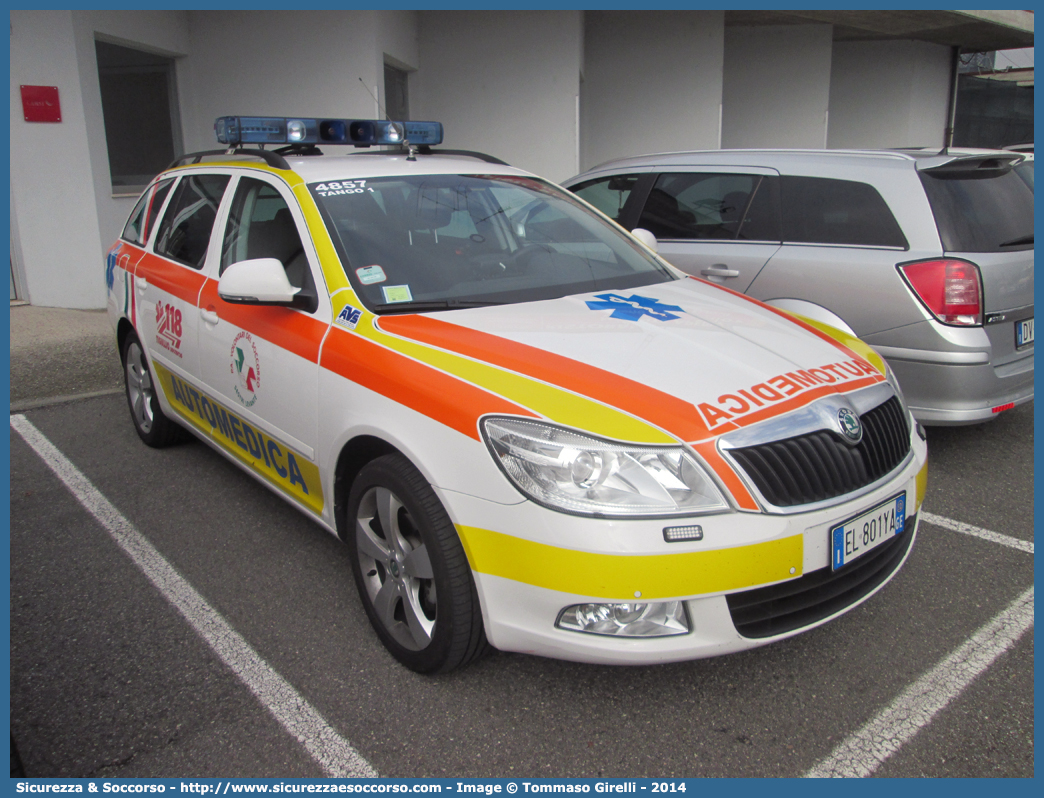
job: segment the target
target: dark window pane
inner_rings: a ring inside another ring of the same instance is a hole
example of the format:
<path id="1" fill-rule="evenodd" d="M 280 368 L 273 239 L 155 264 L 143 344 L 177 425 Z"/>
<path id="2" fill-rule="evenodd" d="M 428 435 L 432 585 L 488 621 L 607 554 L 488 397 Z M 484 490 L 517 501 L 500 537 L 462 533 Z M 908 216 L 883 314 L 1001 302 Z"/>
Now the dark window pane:
<path id="1" fill-rule="evenodd" d="M 181 180 L 162 220 L 155 246 L 156 253 L 173 259 L 198 270 L 203 266 L 218 206 L 230 178 L 225 175 L 190 175 Z"/>
<path id="2" fill-rule="evenodd" d="M 574 186 L 570 190 L 618 223 L 626 203 L 638 180 L 639 175 L 614 175 L 614 176 L 596 179 Z"/>
<path id="3" fill-rule="evenodd" d="M 783 240 L 790 243 L 809 243 L 906 248 L 907 242 L 899 226 L 882 197 L 872 186 L 859 182 L 822 178 L 783 176 L 781 180 L 781 196 L 783 227 Z"/>
<path id="4" fill-rule="evenodd" d="M 173 59 L 104 42 L 96 41 L 96 50 L 100 88 L 112 187 L 115 192 L 127 192 L 145 185 L 171 162 L 180 146 L 180 138 L 174 122 L 173 109 L 176 105 Z"/>
<path id="5" fill-rule="evenodd" d="M 706 240 L 779 240 L 777 216 L 768 180 L 759 175 L 686 173 L 660 175 L 647 200 L 638 224 L 663 239 Z"/>
<path id="6" fill-rule="evenodd" d="M 927 172 L 920 175 L 935 217 L 944 249 L 949 252 L 999 252 L 1033 248 L 1033 191 L 1013 170 L 1003 175 L 981 179 L 960 179 L 952 177 L 936 177 Z"/>
<path id="7" fill-rule="evenodd" d="M 385 78 L 385 111 L 389 120 L 408 121 L 409 115 L 408 73 L 404 70 L 385 64 L 384 68 Z"/>

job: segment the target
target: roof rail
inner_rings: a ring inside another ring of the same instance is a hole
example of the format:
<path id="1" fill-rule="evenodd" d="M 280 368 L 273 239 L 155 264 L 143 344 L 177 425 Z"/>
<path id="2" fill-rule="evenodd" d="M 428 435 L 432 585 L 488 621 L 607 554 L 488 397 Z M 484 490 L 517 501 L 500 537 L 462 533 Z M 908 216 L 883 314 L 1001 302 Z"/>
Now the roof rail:
<path id="1" fill-rule="evenodd" d="M 506 162 L 494 156 L 475 151 L 454 149 L 440 149 L 434 150 L 428 145 L 420 145 L 416 147 L 416 152 L 421 155 L 447 155 L 472 157 L 487 163 L 506 166 L 511 166 Z M 354 155 L 384 155 L 389 154 L 390 150 L 377 150 L 371 151 L 354 153 Z M 407 152 L 406 148 L 401 148 L 398 152 Z"/>
<path id="2" fill-rule="evenodd" d="M 226 155 L 245 155 L 257 157 L 263 160 L 271 167 L 289 171 L 290 167 L 283 156 L 275 152 L 261 149 L 243 148 L 225 149 L 195 152 L 183 155 L 173 161 L 167 168 L 168 169 L 183 165 L 200 163 L 204 157 Z"/>

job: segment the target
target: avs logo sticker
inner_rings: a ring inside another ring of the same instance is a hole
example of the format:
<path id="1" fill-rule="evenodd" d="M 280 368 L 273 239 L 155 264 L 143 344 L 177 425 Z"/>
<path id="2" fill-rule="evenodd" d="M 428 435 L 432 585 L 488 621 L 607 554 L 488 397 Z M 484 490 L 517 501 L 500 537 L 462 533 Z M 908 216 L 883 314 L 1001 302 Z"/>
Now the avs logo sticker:
<path id="1" fill-rule="evenodd" d="M 260 364 L 256 346 L 248 332 L 240 331 L 233 341 L 230 354 L 231 361 L 230 372 L 236 379 L 234 390 L 236 396 L 245 407 L 252 407 L 257 402 L 257 392 L 260 386 L 261 376 Z"/>
<path id="2" fill-rule="evenodd" d="M 166 304 L 161 301 L 156 304 L 156 321 L 157 327 L 156 340 L 159 345 L 170 353 L 179 358 L 183 357 L 180 348 L 183 325 L 182 324 L 182 311 L 171 304 Z"/>
<path id="3" fill-rule="evenodd" d="M 354 330 L 361 318 L 361 311 L 347 304 L 341 311 L 335 320 L 335 324 Z"/>
<path id="4" fill-rule="evenodd" d="M 840 430 L 848 443 L 855 444 L 859 443 L 863 436 L 863 431 L 860 420 L 857 414 L 848 408 L 841 408 L 838 412 L 838 422 Z"/>
<path id="5" fill-rule="evenodd" d="M 636 322 L 646 315 L 660 321 L 668 321 L 680 318 L 675 312 L 680 313 L 686 312 L 680 306 L 661 304 L 658 299 L 633 295 L 626 298 L 614 293 L 596 295 L 597 302 L 589 299 L 586 303 L 590 310 L 613 310 L 609 317 Z"/>

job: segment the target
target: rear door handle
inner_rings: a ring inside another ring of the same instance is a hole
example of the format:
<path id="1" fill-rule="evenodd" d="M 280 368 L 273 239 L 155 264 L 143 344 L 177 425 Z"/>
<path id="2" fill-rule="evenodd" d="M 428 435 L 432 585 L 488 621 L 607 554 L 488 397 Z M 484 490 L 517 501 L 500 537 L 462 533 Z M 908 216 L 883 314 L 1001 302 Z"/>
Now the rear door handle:
<path id="1" fill-rule="evenodd" d="M 208 324 L 215 325 L 219 322 L 219 316 L 216 311 L 211 310 L 207 310 L 200 308 L 200 317 Z"/>
<path id="2" fill-rule="evenodd" d="M 712 266 L 701 270 L 701 275 L 709 277 L 714 277 L 731 278 L 741 276 L 738 270 L 728 268 L 726 264 L 713 264 Z"/>
<path id="3" fill-rule="evenodd" d="M 144 292 L 148 287 L 148 282 L 146 278 L 137 276 L 133 279 L 135 279 L 135 284 L 137 288 L 140 292 Z"/>

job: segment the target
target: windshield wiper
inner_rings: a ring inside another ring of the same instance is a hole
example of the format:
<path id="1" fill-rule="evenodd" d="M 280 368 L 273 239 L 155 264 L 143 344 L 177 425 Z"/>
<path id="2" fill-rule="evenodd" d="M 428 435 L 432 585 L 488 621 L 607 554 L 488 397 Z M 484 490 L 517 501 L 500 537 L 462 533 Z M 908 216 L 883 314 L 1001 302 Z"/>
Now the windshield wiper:
<path id="1" fill-rule="evenodd" d="M 430 311 L 479 307 L 507 304 L 503 302 L 489 300 L 442 300 L 438 301 L 429 301 L 398 303 L 390 303 L 378 304 L 372 307 L 374 312 L 381 313 L 426 312 Z"/>
<path id="2" fill-rule="evenodd" d="M 1005 247 L 1022 245 L 1034 243 L 1034 234 L 1031 234 L 1024 236 L 999 244 L 999 247 Z"/>

